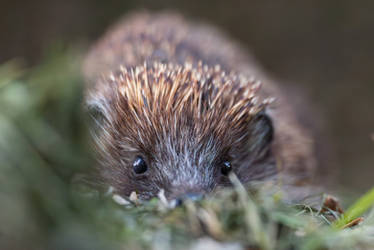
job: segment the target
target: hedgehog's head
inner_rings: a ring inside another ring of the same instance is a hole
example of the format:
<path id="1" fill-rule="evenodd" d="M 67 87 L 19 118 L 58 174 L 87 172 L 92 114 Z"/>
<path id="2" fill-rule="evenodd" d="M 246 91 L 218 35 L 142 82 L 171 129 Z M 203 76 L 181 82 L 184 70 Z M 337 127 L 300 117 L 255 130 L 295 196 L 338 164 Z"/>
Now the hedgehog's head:
<path id="1" fill-rule="evenodd" d="M 132 70 L 123 69 L 98 83 L 88 96 L 88 106 L 95 112 L 97 147 L 101 155 L 100 172 L 106 184 L 112 185 L 119 194 L 128 195 L 134 190 L 143 200 L 157 195 L 161 189 L 165 190 L 166 197 L 171 198 L 179 197 L 191 193 L 207 193 L 220 186 L 229 185 L 228 175 L 232 170 L 241 181 L 259 180 L 274 173 L 274 160 L 271 153 L 271 143 L 273 132 L 271 120 L 265 113 L 266 102 L 258 103 L 256 94 L 259 84 L 234 74 L 226 75 L 219 67 L 211 68 L 199 65 L 194 68 L 188 65 L 182 66 L 156 64 L 151 67 L 138 67 Z"/>

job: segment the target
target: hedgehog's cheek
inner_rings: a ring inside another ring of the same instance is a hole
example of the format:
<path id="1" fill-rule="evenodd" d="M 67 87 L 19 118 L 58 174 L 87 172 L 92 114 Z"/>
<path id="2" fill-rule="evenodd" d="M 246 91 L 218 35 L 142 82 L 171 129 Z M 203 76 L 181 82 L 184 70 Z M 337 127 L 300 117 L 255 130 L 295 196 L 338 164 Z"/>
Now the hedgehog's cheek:
<path id="1" fill-rule="evenodd" d="M 243 183 L 247 183 L 253 181 L 261 181 L 276 175 L 279 169 L 277 167 L 277 162 L 274 156 L 271 151 L 263 150 L 267 152 L 267 153 L 262 155 L 253 161 L 247 164 L 244 164 L 240 167 L 238 169 L 236 174 L 239 180 Z"/>

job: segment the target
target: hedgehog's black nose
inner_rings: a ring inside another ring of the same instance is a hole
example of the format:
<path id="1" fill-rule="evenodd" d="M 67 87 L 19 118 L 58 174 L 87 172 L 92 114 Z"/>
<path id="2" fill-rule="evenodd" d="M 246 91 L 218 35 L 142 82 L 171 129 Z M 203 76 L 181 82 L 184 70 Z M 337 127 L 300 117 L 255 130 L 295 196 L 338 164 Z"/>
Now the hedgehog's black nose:
<path id="1" fill-rule="evenodd" d="M 179 206 L 183 204 L 186 200 L 197 201 L 201 200 L 203 198 L 203 194 L 199 193 L 187 193 L 182 196 L 175 199 L 176 205 L 177 206 Z"/>
<path id="2" fill-rule="evenodd" d="M 183 200 L 180 198 L 176 198 L 175 200 L 175 204 L 176 208 L 177 206 L 181 206 L 183 204 Z"/>

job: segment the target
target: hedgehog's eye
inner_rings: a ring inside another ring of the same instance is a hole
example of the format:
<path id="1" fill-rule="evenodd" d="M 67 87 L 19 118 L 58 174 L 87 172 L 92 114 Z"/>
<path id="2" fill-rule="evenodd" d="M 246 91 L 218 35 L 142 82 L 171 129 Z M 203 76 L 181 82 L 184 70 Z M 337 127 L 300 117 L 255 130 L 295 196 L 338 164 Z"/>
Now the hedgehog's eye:
<path id="1" fill-rule="evenodd" d="M 221 171 L 222 175 L 228 176 L 227 175 L 232 171 L 232 167 L 230 162 L 228 161 L 224 161 L 221 166 Z"/>
<path id="2" fill-rule="evenodd" d="M 148 167 L 147 166 L 146 162 L 145 161 L 141 156 L 137 156 L 134 161 L 133 164 L 133 169 L 136 174 L 142 174 L 146 172 Z"/>

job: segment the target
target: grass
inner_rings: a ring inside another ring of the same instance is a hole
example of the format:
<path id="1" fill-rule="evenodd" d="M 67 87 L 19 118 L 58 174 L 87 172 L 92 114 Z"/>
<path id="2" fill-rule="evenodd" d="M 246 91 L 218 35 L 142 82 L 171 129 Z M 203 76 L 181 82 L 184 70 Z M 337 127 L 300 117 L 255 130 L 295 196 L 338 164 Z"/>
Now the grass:
<path id="1" fill-rule="evenodd" d="M 71 182 L 80 174 L 88 171 L 93 164 L 85 115 L 81 110 L 82 90 L 82 80 L 79 73 L 80 51 L 50 52 L 40 65 L 31 69 L 23 69 L 16 60 L 0 66 L 0 222 L 0 249 L 374 249 L 374 189 L 365 194 L 342 215 L 328 206 L 322 214 L 317 209 L 306 204 L 291 205 L 281 201 L 277 187 L 263 186 L 255 190 L 247 190 L 232 176 L 234 188 L 221 191 L 199 202 L 188 202 L 178 208 L 172 208 L 161 199 L 154 199 L 144 204 L 134 198 L 128 201 L 122 200 L 110 193 L 101 194 L 80 183 Z M 359 217 L 363 217 L 362 223 L 353 227 L 346 226 Z M 334 214 L 338 219 L 331 223 Z"/>
<path id="2" fill-rule="evenodd" d="M 370 208 L 373 206 L 374 202 L 374 188 L 373 188 L 369 191 L 359 199 L 350 207 L 349 208 L 340 219 L 335 222 L 333 226 L 338 229 L 342 228 L 348 224 L 352 221 L 358 218 L 363 214 Z"/>

